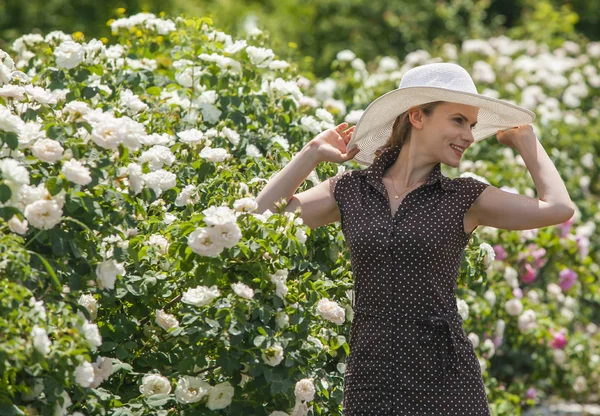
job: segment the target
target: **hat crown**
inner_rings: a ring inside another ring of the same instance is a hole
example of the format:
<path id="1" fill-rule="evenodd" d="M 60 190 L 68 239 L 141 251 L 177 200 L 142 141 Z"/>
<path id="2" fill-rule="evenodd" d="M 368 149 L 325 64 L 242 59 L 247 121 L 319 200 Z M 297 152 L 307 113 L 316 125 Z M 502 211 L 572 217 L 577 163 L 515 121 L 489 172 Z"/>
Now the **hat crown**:
<path id="1" fill-rule="evenodd" d="M 422 87 L 426 87 L 439 88 L 461 92 L 465 92 L 474 94 L 478 94 L 475 84 L 469 73 L 459 65 L 451 63 L 433 63 L 416 67 L 409 70 L 402 78 L 399 88 Z"/>

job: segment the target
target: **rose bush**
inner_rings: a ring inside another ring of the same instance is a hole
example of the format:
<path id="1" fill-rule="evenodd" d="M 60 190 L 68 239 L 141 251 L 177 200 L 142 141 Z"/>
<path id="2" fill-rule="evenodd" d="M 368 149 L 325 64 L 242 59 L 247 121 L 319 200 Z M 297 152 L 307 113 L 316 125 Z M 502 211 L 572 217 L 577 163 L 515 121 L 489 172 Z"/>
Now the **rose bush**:
<path id="1" fill-rule="evenodd" d="M 535 129 L 561 171 L 580 210 L 568 223 L 539 230 L 505 231 L 484 227 L 474 235 L 464 258 L 457 290 L 459 310 L 480 360 L 494 414 L 514 414 L 548 394 L 597 400 L 600 376 L 599 335 L 594 320 L 599 301 L 597 240 L 598 150 L 599 117 L 597 109 L 599 44 L 567 44 L 552 52 L 534 43 L 501 38 L 464 41 L 459 52 L 455 45 L 407 54 L 403 63 L 387 56 L 371 67 L 348 52 L 338 54 L 330 78 L 310 81 L 310 74 L 299 75 L 290 63 L 277 59 L 259 30 L 239 41 L 212 27 L 209 19 L 163 19 L 146 13 L 110 22 L 116 38 L 111 45 L 55 31 L 47 35 L 26 35 L 14 42 L 12 54 L 0 55 L 1 215 L 3 219 L 0 306 L 0 399 L 2 414 L 242 414 L 265 415 L 340 414 L 353 294 L 349 257 L 338 223 L 310 231 L 296 213 L 284 213 L 284 204 L 277 204 L 277 212 L 256 213 L 255 197 L 271 174 L 280 170 L 313 135 L 344 120 L 355 123 L 370 100 L 396 86 L 403 72 L 412 66 L 438 59 L 457 60 L 471 71 L 484 93 L 506 97 L 534 109 L 541 117 Z M 489 139 L 474 146 L 456 174 L 483 176 L 507 191 L 535 195 L 520 157 Z M 307 179 L 313 185 L 347 168 L 322 163 Z"/>

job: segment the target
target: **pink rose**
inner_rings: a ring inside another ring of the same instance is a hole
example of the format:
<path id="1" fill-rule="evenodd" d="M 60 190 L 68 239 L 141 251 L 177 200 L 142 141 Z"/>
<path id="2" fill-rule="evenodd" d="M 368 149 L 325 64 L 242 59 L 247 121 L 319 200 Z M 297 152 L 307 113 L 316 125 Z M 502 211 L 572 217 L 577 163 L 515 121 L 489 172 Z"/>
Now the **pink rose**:
<path id="1" fill-rule="evenodd" d="M 572 270 L 567 268 L 559 272 L 559 285 L 563 291 L 567 291 L 569 289 L 574 285 L 577 280 L 578 276 L 576 272 Z"/>
<path id="2" fill-rule="evenodd" d="M 561 329 L 560 331 L 556 332 L 551 329 L 550 331 L 552 334 L 552 339 L 550 342 L 550 346 L 554 349 L 562 349 L 567 345 L 566 329 Z"/>
<path id="3" fill-rule="evenodd" d="M 521 275 L 521 280 L 525 283 L 530 283 L 537 278 L 537 271 L 528 263 L 526 263 L 524 267 L 525 269 L 525 273 Z"/>
<path id="4" fill-rule="evenodd" d="M 503 260 L 506 258 L 507 254 L 502 245 L 498 244 L 493 246 L 494 251 L 496 256 L 496 260 Z"/>

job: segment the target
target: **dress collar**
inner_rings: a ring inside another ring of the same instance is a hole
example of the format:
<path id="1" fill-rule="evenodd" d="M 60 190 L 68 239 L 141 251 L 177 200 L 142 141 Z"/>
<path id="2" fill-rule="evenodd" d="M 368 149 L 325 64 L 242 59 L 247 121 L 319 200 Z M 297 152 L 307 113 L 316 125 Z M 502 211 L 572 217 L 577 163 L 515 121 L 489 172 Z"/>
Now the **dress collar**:
<path id="1" fill-rule="evenodd" d="M 396 145 L 384 149 L 380 155 L 376 157 L 372 164 L 367 168 L 360 171 L 359 172 L 367 177 L 371 183 L 378 183 L 383 184 L 382 179 L 384 171 L 395 162 L 400 152 L 402 145 Z M 429 174 L 425 186 L 429 186 L 434 184 L 439 181 L 441 182 L 441 187 L 446 190 L 456 190 L 456 184 L 449 178 L 443 175 L 441 171 L 441 162 L 438 162 Z"/>

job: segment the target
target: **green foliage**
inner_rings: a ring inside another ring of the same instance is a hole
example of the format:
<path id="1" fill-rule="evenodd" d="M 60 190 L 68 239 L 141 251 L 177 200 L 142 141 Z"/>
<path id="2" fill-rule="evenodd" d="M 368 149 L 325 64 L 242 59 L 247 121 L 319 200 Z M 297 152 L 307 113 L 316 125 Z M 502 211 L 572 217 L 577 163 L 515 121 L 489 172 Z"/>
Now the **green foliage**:
<path id="1" fill-rule="evenodd" d="M 524 39 L 533 39 L 541 43 L 545 43 L 553 47 L 559 47 L 567 39 L 575 40 L 577 36 L 575 30 L 575 26 L 579 20 L 579 16 L 572 8 L 570 4 L 561 5 L 559 8 L 555 8 L 549 0 L 526 0 L 521 20 L 521 24 L 512 28 L 508 31 L 508 35 L 512 37 Z"/>

